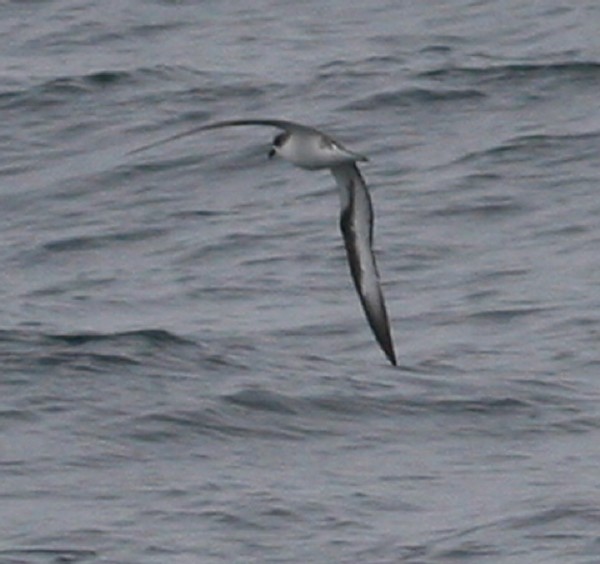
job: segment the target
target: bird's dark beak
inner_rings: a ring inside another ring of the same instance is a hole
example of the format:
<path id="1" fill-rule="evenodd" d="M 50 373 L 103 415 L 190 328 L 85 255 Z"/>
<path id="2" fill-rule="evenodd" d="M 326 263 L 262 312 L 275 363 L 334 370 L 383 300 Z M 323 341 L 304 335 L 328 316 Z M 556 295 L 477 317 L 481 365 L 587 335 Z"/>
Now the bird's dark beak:
<path id="1" fill-rule="evenodd" d="M 271 148 L 269 152 L 268 153 L 268 158 L 271 159 L 276 155 L 276 152 L 274 148 Z"/>

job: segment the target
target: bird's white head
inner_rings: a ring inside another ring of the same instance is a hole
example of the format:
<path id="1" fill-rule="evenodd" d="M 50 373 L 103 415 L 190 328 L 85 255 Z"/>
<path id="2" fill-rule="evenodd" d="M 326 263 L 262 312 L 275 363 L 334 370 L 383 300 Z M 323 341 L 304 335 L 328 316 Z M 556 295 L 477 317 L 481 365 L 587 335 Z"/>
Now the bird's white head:
<path id="1" fill-rule="evenodd" d="M 279 154 L 282 147 L 290 136 L 291 135 L 287 132 L 280 133 L 273 139 L 272 146 L 268 154 L 268 158 L 272 158 L 276 155 Z"/>
<path id="2" fill-rule="evenodd" d="M 269 153 L 269 157 L 279 156 L 302 168 L 311 169 L 331 168 L 338 165 L 369 160 L 364 156 L 350 151 L 329 137 L 314 131 L 285 131 L 275 136 Z"/>

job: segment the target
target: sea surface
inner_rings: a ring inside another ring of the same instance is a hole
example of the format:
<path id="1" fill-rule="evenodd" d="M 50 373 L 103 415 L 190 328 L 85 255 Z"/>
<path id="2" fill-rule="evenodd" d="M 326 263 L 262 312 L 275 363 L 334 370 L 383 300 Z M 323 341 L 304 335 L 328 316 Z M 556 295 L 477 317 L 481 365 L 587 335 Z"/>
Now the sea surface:
<path id="1" fill-rule="evenodd" d="M 599 563 L 600 556 L 600 5 L 596 0 L 525 2 L 518 0 L 336 1 L 6 0 L 0 8 L 0 564 L 59 563 Z M 275 130 L 263 126 L 211 131 L 134 153 L 134 149 L 209 122 L 234 118 L 287 118 L 318 127 L 371 159 L 360 167 L 371 189 L 376 216 L 375 244 L 400 366 L 391 367 L 374 341 L 352 285 L 339 230 L 339 199 L 328 171 L 307 172 L 267 156 Z"/>

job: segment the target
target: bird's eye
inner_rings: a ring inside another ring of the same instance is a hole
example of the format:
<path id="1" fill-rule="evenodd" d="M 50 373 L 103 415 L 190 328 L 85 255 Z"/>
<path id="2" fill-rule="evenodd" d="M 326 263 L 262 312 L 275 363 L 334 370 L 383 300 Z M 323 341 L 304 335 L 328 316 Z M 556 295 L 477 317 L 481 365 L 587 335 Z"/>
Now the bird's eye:
<path id="1" fill-rule="evenodd" d="M 277 147 L 281 147 L 283 144 L 287 136 L 286 133 L 280 133 L 274 138 L 273 142 L 273 146 Z"/>

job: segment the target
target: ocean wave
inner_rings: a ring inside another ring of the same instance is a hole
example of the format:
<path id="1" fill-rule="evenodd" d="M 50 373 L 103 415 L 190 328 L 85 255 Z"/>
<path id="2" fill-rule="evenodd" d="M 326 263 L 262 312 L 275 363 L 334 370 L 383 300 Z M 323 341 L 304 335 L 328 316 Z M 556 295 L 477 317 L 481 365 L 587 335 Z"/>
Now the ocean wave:
<path id="1" fill-rule="evenodd" d="M 37 108 L 71 104 L 74 99 L 84 96 L 95 96 L 98 92 L 117 91 L 126 88 L 129 93 L 133 87 L 137 89 L 136 98 L 157 103 L 164 100 L 164 89 L 170 89 L 169 103 L 191 101 L 199 102 L 218 101 L 223 98 L 245 99 L 249 97 L 258 98 L 275 86 L 258 84 L 242 76 L 231 76 L 225 81 L 222 73 L 215 71 L 203 71 L 183 66 L 159 64 L 155 66 L 145 66 L 126 69 L 103 69 L 85 74 L 57 76 L 40 80 L 34 76 L 21 81 L 21 85 L 13 83 L 10 87 L 0 92 L 0 109 Z M 199 115 L 196 109 L 178 117 L 178 121 L 197 121 Z M 202 111 L 199 116 L 204 118 L 206 114 Z"/>
<path id="2" fill-rule="evenodd" d="M 467 153 L 455 160 L 453 164 L 470 162 L 490 158 L 497 160 L 531 160 L 533 156 L 559 157 L 561 161 L 571 161 L 589 158 L 591 154 L 596 154 L 600 140 L 600 132 L 592 131 L 591 132 L 571 133 L 523 135 L 514 137 L 487 148 Z"/>
<path id="3" fill-rule="evenodd" d="M 418 73 L 418 77 L 438 80 L 443 82 L 457 80 L 474 80 L 479 83 L 489 83 L 500 82 L 505 85 L 525 80 L 553 77 L 564 79 L 570 79 L 597 84 L 600 80 L 600 63 L 589 61 L 564 61 L 566 62 L 543 63 L 531 63 L 491 64 L 487 66 L 473 67 L 460 66 L 439 68 Z"/>
<path id="4" fill-rule="evenodd" d="M 175 367 L 173 349 L 178 348 L 180 357 L 183 348 L 191 349 L 192 355 L 202 348 L 198 343 L 162 329 L 143 329 L 126 331 L 101 333 L 94 332 L 52 333 L 18 330 L 0 330 L 0 353 L 4 361 L 5 368 L 37 372 L 46 370 L 50 367 L 60 367 L 65 370 L 71 369 L 80 372 L 111 372 L 116 368 L 139 366 L 153 359 L 155 364 L 172 361 Z"/>
<path id="5" fill-rule="evenodd" d="M 145 241 L 150 238 L 163 236 L 166 231 L 161 229 L 139 229 L 137 230 L 122 231 L 115 233 L 84 236 L 77 236 L 65 238 L 47 242 L 43 244 L 43 250 L 51 252 L 64 252 L 83 251 L 93 249 L 99 249 L 111 246 L 116 243 Z"/>
<path id="6" fill-rule="evenodd" d="M 392 107 L 414 105 L 424 105 L 456 102 L 484 98 L 486 95 L 478 89 L 472 88 L 461 89 L 412 87 L 413 88 L 406 88 L 395 91 L 381 92 L 356 101 L 351 102 L 342 106 L 341 110 L 359 110 L 382 109 Z"/>

